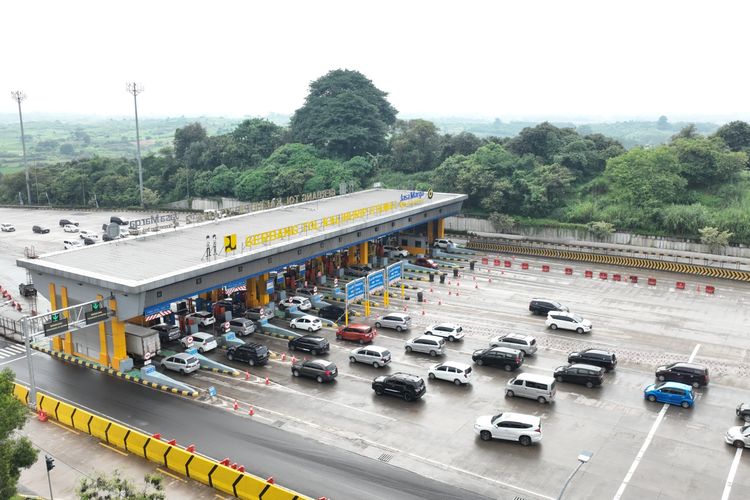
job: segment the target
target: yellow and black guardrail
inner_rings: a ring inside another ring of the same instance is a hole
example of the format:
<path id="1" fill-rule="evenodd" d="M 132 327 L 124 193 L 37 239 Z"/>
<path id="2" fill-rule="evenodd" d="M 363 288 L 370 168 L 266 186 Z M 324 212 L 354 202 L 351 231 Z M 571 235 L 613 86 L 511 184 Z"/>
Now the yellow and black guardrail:
<path id="1" fill-rule="evenodd" d="M 575 251 L 538 248 L 498 243 L 479 241 L 469 241 L 466 247 L 471 249 L 497 253 L 529 255 L 565 260 L 578 261 L 621 266 L 696 275 L 742 281 L 750 281 L 750 272 L 744 271 L 658 260 L 637 257 L 617 256 Z"/>
<path id="2" fill-rule="evenodd" d="M 49 418 L 53 418 L 60 423 L 95 437 L 112 446 L 159 464 L 175 472 L 207 485 L 219 491 L 244 500 L 314 500 L 310 498 L 246 472 L 241 471 L 163 440 L 156 435 L 150 436 L 47 395 L 42 392 L 37 392 L 37 411 L 44 411 Z M 15 397 L 28 405 L 29 391 L 27 387 L 16 383 L 14 389 Z"/>

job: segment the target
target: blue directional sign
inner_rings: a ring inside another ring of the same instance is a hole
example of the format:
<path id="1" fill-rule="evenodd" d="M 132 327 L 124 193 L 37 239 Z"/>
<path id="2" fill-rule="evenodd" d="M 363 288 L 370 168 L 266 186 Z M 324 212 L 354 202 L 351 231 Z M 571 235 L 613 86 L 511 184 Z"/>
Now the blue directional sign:
<path id="1" fill-rule="evenodd" d="M 350 282 L 346 284 L 346 293 L 347 301 L 352 301 L 364 297 L 365 289 L 365 278 L 360 278 Z"/>
<path id="2" fill-rule="evenodd" d="M 209 396 L 214 397 L 216 396 L 217 392 L 215 387 L 214 386 L 210 386 L 208 389 Z"/>
<path id="3" fill-rule="evenodd" d="M 388 278 L 388 284 L 390 285 L 398 281 L 402 278 L 403 274 L 403 262 L 399 262 L 388 266 L 387 270 Z"/>
<path id="4" fill-rule="evenodd" d="M 266 284 L 266 293 L 269 294 L 269 295 L 274 293 L 274 281 L 273 279 L 269 279 Z"/>
<path id="5" fill-rule="evenodd" d="M 384 270 L 380 270 L 369 274 L 367 277 L 367 283 L 368 293 L 374 292 L 384 288 Z"/>

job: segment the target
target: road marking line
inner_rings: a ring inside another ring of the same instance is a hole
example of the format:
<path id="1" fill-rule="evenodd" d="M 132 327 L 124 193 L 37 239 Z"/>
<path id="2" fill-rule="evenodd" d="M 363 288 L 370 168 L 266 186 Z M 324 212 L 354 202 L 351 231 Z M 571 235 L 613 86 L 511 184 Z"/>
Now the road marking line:
<path id="1" fill-rule="evenodd" d="M 8 364 L 13 363 L 19 360 L 24 358 L 26 356 L 20 356 L 1 363 L 0 362 L 0 366 L 2 366 Z M 33 352 L 32 355 L 36 355 L 43 354 L 38 352 Z"/>
<path id="2" fill-rule="evenodd" d="M 696 356 L 698 351 L 701 346 L 701 344 L 696 344 L 696 345 L 690 357 L 689 358 L 688 362 L 693 362 L 693 361 Z"/>
<path id="3" fill-rule="evenodd" d="M 172 472 L 167 471 L 160 467 L 157 467 L 157 471 L 161 473 L 183 482 L 187 482 L 183 478 L 171 473 Z"/>
<path id="4" fill-rule="evenodd" d="M 22 347 L 18 345 L 10 345 L 6 348 L 12 351 L 14 351 L 18 353 L 24 353 L 25 351 L 25 347 Z"/>
<path id="5" fill-rule="evenodd" d="M 120 450 L 105 443 L 101 442 L 99 442 L 99 446 L 100 445 L 124 456 L 128 456 L 128 454 Z"/>
<path id="6" fill-rule="evenodd" d="M 721 499 L 722 500 L 728 500 L 730 494 L 734 479 L 739 463 L 741 457 L 743 452 L 743 448 L 737 448 L 736 451 L 735 456 L 731 465 L 729 473 Z"/>
<path id="7" fill-rule="evenodd" d="M 50 422 L 59 427 L 65 430 L 74 434 L 79 435 L 80 433 L 58 422 L 54 420 L 49 420 Z"/>

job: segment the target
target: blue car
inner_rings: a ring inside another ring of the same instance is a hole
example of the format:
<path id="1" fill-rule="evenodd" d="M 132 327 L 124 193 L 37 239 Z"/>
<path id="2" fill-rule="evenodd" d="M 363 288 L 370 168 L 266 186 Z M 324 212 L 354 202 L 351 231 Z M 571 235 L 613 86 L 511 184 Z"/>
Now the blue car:
<path id="1" fill-rule="evenodd" d="M 651 402 L 659 402 L 682 406 L 684 408 L 689 408 L 693 406 L 694 402 L 694 392 L 692 386 L 675 382 L 662 382 L 655 384 L 651 384 L 644 389 L 644 397 Z"/>

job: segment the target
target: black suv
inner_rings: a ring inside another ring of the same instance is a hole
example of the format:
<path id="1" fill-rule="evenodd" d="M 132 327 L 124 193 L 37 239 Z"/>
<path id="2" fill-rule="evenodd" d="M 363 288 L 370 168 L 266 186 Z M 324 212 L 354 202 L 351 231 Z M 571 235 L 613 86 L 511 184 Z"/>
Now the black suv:
<path id="1" fill-rule="evenodd" d="M 524 361 L 524 356 L 523 351 L 502 347 L 491 347 L 474 351 L 472 357 L 473 361 L 480 366 L 496 366 L 504 368 L 507 371 L 511 371 L 520 367 Z"/>
<path id="2" fill-rule="evenodd" d="M 158 331 L 160 340 L 161 343 L 165 343 L 179 339 L 181 337 L 181 333 L 178 326 L 174 325 L 160 324 L 150 327 L 154 330 Z"/>
<path id="3" fill-rule="evenodd" d="M 411 401 L 422 397 L 426 391 L 426 387 L 423 379 L 418 376 L 399 372 L 391 375 L 376 377 L 372 383 L 372 387 L 377 395 L 388 394 L 402 398 L 406 401 Z"/>
<path id="4" fill-rule="evenodd" d="M 556 301 L 550 299 L 538 298 L 533 298 L 529 305 L 529 311 L 534 314 L 541 315 L 547 315 L 547 313 L 554 311 L 560 311 L 569 312 L 569 308 L 567 306 L 563 305 Z"/>
<path id="5" fill-rule="evenodd" d="M 655 374 L 659 381 L 670 381 L 683 383 L 697 387 L 708 385 L 709 381 L 709 372 L 707 367 L 699 364 L 683 362 L 678 362 L 669 365 L 658 367 Z"/>
<path id="6" fill-rule="evenodd" d="M 750 422 L 750 403 L 742 403 L 737 406 L 736 411 L 737 416 L 742 419 L 746 422 Z"/>
<path id="7" fill-rule="evenodd" d="M 43 234 L 49 233 L 50 229 L 44 226 L 36 225 L 34 225 L 32 229 L 34 233 Z"/>
<path id="8" fill-rule="evenodd" d="M 583 364 L 569 364 L 571 365 L 557 367 L 554 371 L 554 376 L 557 382 L 570 382 L 584 385 L 589 388 L 601 385 L 603 381 L 604 368 L 598 366 Z"/>
<path id="9" fill-rule="evenodd" d="M 318 311 L 319 317 L 333 321 L 339 321 L 343 317 L 345 313 L 345 309 L 338 306 L 333 305 L 329 305 L 322 308 Z"/>
<path id="10" fill-rule="evenodd" d="M 59 222 L 59 226 L 72 225 L 79 226 L 79 223 L 80 222 L 67 219 L 60 219 Z"/>
<path id="11" fill-rule="evenodd" d="M 268 364 L 269 356 L 269 351 L 267 347 L 261 344 L 254 343 L 232 346 L 228 348 L 226 356 L 230 361 L 234 360 L 242 362 L 246 362 L 251 366 Z"/>
<path id="12" fill-rule="evenodd" d="M 598 349 L 588 349 L 576 352 L 573 352 L 568 355 L 568 363 L 582 363 L 601 367 L 608 371 L 614 370 L 617 364 L 617 359 L 615 353 Z"/>
<path id="13" fill-rule="evenodd" d="M 290 340 L 288 346 L 291 351 L 300 350 L 305 351 L 309 351 L 312 355 L 316 355 L 320 353 L 328 352 L 330 348 L 329 342 L 325 338 L 317 336 L 307 335 Z"/>

